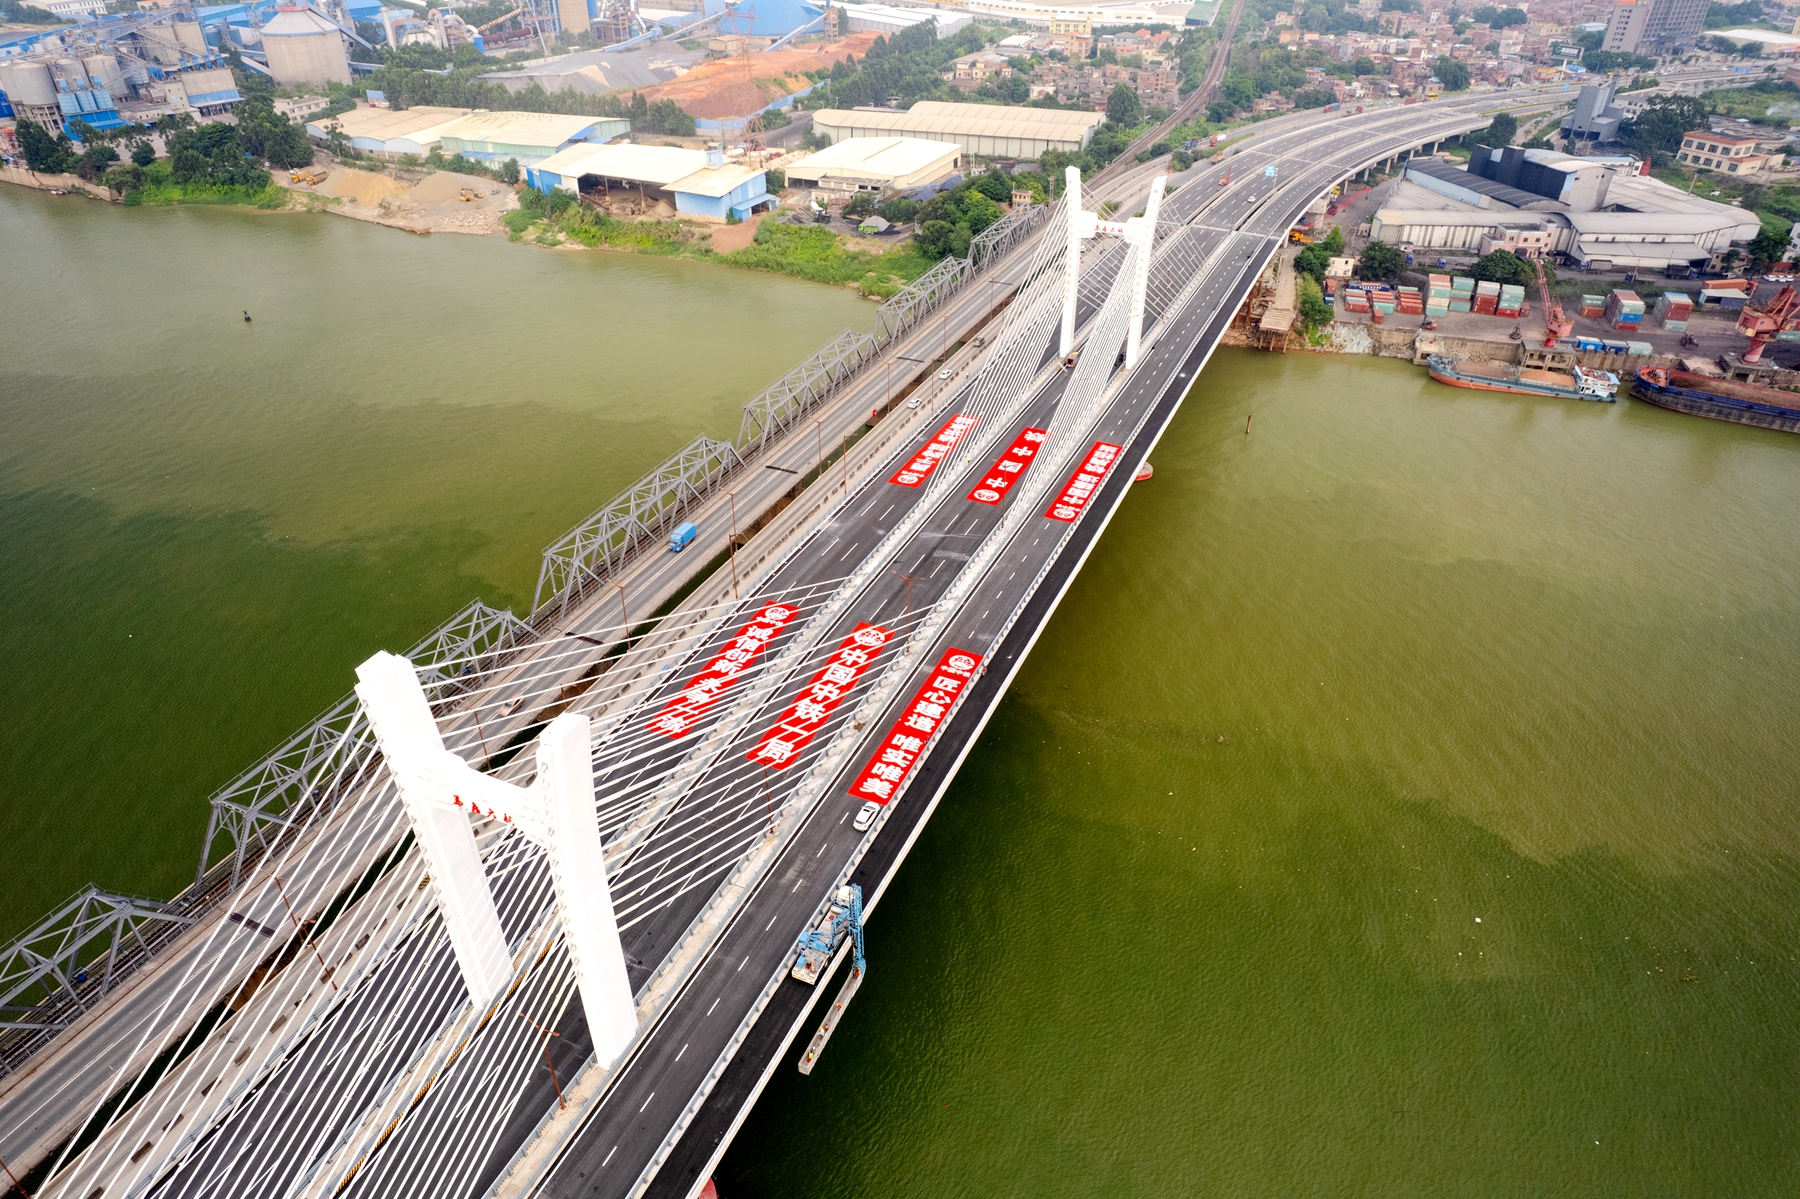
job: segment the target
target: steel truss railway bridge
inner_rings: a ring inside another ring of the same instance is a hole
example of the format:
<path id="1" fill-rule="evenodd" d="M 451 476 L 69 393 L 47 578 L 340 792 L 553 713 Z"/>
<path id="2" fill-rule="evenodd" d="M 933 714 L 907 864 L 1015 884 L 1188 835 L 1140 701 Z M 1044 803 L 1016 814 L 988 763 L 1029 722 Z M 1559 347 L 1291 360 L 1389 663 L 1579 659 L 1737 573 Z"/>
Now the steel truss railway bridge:
<path id="1" fill-rule="evenodd" d="M 811 988 L 789 978 L 796 941 L 853 882 L 871 911 L 1257 276 L 1316 198 L 1368 166 L 1485 125 L 1502 97 L 1472 98 L 1278 126 L 1166 190 L 1164 176 L 1124 171 L 1118 223 L 1086 211 L 1078 176 L 1050 210 L 1025 207 L 886 308 L 874 334 L 845 334 L 750 405 L 736 443 L 699 440 L 547 550 L 535 611 L 526 620 L 476 604 L 406 655 L 379 653 L 360 666 L 353 694 L 218 796 L 197 883 L 173 904 L 85 892 L 0 959 L 0 1159 L 53 1199 L 381 1196 L 688 1196 L 698 1191 L 833 977 Z M 671 525 L 692 518 L 703 536 L 682 555 L 661 548 Z M 891 370 L 925 380 L 899 407 Z M 849 817 L 871 800 L 879 814 L 864 832 Z"/>

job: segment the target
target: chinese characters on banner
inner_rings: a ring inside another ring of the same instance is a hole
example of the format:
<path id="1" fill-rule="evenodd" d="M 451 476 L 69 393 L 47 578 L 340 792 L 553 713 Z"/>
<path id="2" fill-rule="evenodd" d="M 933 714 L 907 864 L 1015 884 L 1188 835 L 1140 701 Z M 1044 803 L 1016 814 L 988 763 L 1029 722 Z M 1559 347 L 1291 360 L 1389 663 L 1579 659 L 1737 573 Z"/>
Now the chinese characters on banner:
<path id="1" fill-rule="evenodd" d="M 972 680 L 983 655 L 952 648 L 945 652 L 928 680 L 865 767 L 850 790 L 854 798 L 886 804 L 910 772 L 929 737 L 946 718 L 956 699 Z"/>
<path id="2" fill-rule="evenodd" d="M 1070 479 L 1057 499 L 1045 514 L 1047 518 L 1068 522 L 1075 519 L 1098 487 L 1109 469 L 1121 452 L 1121 446 L 1096 441 L 1087 458 Z"/>
<path id="3" fill-rule="evenodd" d="M 738 677 L 749 670 L 763 650 L 799 613 L 799 608 L 791 604 L 771 603 L 764 606 L 687 685 L 647 727 L 647 731 L 678 739 L 688 734 Z"/>
<path id="4" fill-rule="evenodd" d="M 966 499 L 991 505 L 996 504 L 1029 465 L 1039 450 L 1046 436 L 1046 430 L 1025 427 L 1019 434 L 1012 445 L 968 495 Z"/>
<path id="5" fill-rule="evenodd" d="M 957 413 L 929 442 L 924 445 L 916 456 L 890 479 L 891 483 L 915 488 L 933 471 L 938 464 L 977 422 L 977 418 Z"/>
<path id="6" fill-rule="evenodd" d="M 768 731 L 747 756 L 750 761 L 779 770 L 792 763 L 895 635 L 892 630 L 864 622 L 859 624 L 785 712 L 775 727 Z"/>

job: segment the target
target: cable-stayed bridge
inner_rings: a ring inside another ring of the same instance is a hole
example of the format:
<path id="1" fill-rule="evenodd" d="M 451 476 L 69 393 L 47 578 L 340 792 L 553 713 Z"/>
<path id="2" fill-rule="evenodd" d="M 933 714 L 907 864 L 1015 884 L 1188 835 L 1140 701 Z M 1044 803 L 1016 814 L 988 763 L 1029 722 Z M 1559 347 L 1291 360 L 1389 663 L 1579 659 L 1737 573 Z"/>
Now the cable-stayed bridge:
<path id="1" fill-rule="evenodd" d="M 699 442 L 552 548 L 530 620 L 476 606 L 409 655 L 376 655 L 359 670 L 356 692 L 215 807 L 215 834 L 233 840 L 183 906 L 88 901 L 79 918 L 112 922 L 137 970 L 102 986 L 47 949 L 31 977 L 49 993 L 14 1023 L 37 1038 L 0 1079 L 0 1158 L 41 1175 L 33 1194 L 81 1199 L 133 1196 L 690 1195 L 700 1186 L 821 992 L 788 978 L 796 941 L 848 882 L 871 909 L 1256 277 L 1315 198 L 1369 165 L 1486 124 L 1495 100 L 1478 97 L 1300 124 L 1255 138 L 1220 165 L 1190 169 L 1174 193 L 1134 172 L 1116 224 L 1085 210 L 1078 180 L 1050 211 L 1022 209 L 980 255 L 943 269 L 867 344 L 852 336 L 773 390 L 737 443 Z M 926 361 L 1010 296 L 979 349 L 950 360 L 961 377 L 850 441 L 897 358 Z M 727 539 L 723 508 L 764 514 L 791 497 L 664 617 L 650 618 Z M 658 548 L 671 523 L 697 515 L 711 539 L 677 556 Z M 881 810 L 866 832 L 850 820 L 866 800 Z"/>

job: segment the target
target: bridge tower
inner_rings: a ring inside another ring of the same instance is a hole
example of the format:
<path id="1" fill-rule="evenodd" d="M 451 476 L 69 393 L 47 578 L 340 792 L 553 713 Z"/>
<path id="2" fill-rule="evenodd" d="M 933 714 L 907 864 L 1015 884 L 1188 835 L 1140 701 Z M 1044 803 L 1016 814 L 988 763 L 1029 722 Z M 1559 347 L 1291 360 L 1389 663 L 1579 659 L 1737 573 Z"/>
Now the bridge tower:
<path id="1" fill-rule="evenodd" d="M 1135 217 L 1127 221 L 1127 236 L 1137 248 L 1131 287 L 1125 367 L 1128 371 L 1136 366 L 1140 353 L 1150 267 L 1161 203 L 1166 183 L 1166 175 L 1159 175 L 1152 181 L 1144 214 L 1141 218 Z"/>
<path id="2" fill-rule="evenodd" d="M 610 894 L 596 816 L 588 717 L 566 712 L 550 722 L 538 739 L 536 777 L 529 789 L 478 772 L 445 747 L 412 662 L 382 651 L 358 666 L 356 687 L 426 862 L 460 972 L 475 1005 L 487 1005 L 510 984 L 514 968 L 469 821 L 475 815 L 514 826 L 546 852 L 563 933 L 599 1060 L 606 1066 L 615 1061 L 635 1036 L 638 1019 Z"/>

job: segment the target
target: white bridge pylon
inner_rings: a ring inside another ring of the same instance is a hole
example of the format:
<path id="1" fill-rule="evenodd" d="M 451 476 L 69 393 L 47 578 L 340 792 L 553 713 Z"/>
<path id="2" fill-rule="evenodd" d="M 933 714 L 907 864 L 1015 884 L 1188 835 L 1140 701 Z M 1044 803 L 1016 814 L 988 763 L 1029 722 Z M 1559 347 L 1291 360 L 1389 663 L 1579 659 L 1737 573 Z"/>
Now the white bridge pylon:
<path id="1" fill-rule="evenodd" d="M 1065 172 L 1068 219 L 1059 355 L 1066 359 L 1074 349 L 1082 242 L 1102 234 L 1122 237 L 1138 251 L 1131 257 L 1129 316 L 1125 364 L 1127 370 L 1136 366 L 1140 351 L 1150 263 L 1167 175 L 1159 175 L 1152 180 L 1143 216 L 1121 222 L 1102 221 L 1097 214 L 1081 208 L 1081 176 L 1078 167 L 1068 166 Z"/>
<path id="2" fill-rule="evenodd" d="M 427 864 L 458 966 L 473 1001 L 480 1007 L 497 997 L 512 980 L 513 963 L 471 828 L 471 816 L 489 817 L 514 826 L 546 852 L 565 941 L 599 1062 L 610 1066 L 631 1042 L 637 1027 L 636 1010 L 607 879 L 597 821 L 588 717 L 566 712 L 550 722 L 538 739 L 536 777 L 527 789 L 476 771 L 445 746 L 412 662 L 384 650 L 357 667 L 357 690 Z"/>

